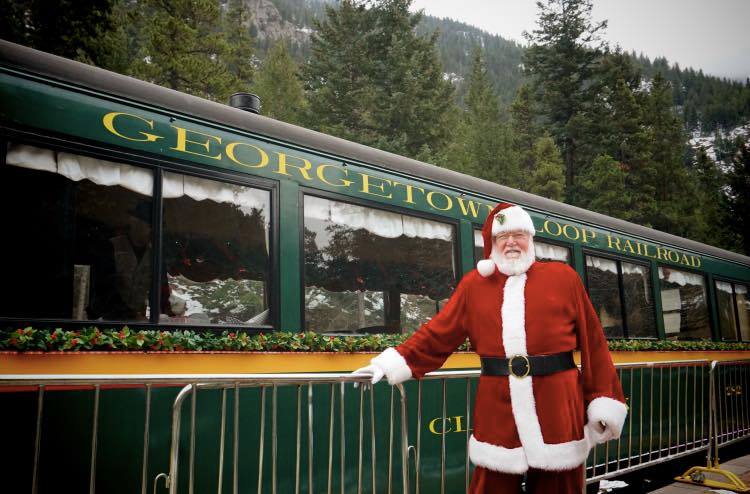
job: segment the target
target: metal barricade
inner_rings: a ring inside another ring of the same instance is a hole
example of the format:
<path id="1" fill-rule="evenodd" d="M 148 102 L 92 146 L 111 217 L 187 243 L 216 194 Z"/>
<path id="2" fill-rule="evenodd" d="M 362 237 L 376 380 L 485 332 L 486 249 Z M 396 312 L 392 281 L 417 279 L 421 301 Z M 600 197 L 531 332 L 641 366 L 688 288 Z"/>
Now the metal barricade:
<path id="1" fill-rule="evenodd" d="M 407 437 L 405 397 L 402 386 L 373 388 L 364 376 L 333 374 L 155 376 L 0 376 L 0 386 L 6 398 L 15 393 L 35 393 L 33 439 L 27 430 L 20 439 L 34 444 L 28 460 L 19 457 L 17 470 L 23 470 L 23 462 L 33 461 L 28 478 L 19 479 L 18 485 L 4 481 L 12 492 L 54 490 L 101 492 L 171 492 L 250 492 L 408 492 L 407 445 L 397 440 Z M 77 440 L 58 450 L 66 420 Z M 116 423 L 116 417 L 137 417 L 138 428 Z M 61 413 L 60 402 L 77 401 L 75 413 L 68 407 Z M 71 422 L 74 414 L 88 426 L 86 431 Z M 123 466 L 140 468 L 139 479 Z M 5 442 L 2 448 L 17 449 L 9 440 Z M 122 393 L 128 394 L 127 407 L 123 407 Z M 400 403 L 400 414 L 395 414 L 395 401 Z M 138 394 L 138 405 L 132 400 L 132 393 Z M 351 383 L 364 384 L 357 390 Z M 64 468 L 56 468 L 61 460 Z"/>

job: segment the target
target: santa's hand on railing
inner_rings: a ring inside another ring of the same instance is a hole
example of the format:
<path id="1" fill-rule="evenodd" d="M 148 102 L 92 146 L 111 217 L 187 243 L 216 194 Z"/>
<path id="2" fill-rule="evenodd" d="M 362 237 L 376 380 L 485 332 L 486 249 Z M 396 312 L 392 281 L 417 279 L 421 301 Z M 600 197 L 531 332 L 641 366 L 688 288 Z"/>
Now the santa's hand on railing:
<path id="1" fill-rule="evenodd" d="M 383 378 L 385 374 L 384 370 L 379 366 L 375 364 L 370 364 L 370 365 L 360 368 L 352 372 L 352 374 L 360 374 L 364 375 L 371 376 L 371 383 L 375 384 Z M 356 387 L 358 383 L 355 383 L 355 387 Z"/>

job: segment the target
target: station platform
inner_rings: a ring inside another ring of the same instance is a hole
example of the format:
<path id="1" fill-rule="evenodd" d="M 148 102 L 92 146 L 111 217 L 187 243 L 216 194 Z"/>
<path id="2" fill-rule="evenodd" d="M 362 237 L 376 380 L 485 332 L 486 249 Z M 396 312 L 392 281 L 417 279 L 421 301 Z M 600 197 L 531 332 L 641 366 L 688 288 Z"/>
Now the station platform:
<path id="1" fill-rule="evenodd" d="M 704 493 L 733 494 L 735 491 L 690 484 L 681 482 L 675 482 L 672 484 L 649 492 L 649 494 L 678 494 L 699 493 Z M 737 475 L 746 485 L 750 485 L 750 454 L 721 463 L 721 468 Z"/>

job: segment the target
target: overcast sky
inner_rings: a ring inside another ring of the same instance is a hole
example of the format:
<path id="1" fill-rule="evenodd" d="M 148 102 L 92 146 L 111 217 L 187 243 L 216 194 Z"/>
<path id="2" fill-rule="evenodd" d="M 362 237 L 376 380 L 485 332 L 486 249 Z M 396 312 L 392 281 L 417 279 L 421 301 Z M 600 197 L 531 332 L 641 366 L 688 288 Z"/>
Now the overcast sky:
<path id="1" fill-rule="evenodd" d="M 691 66 L 696 69 L 703 69 L 704 73 L 743 80 L 750 75 L 750 0 L 594 0 L 593 21 L 608 19 L 609 23 L 605 36 L 612 46 L 618 44 L 627 51 L 642 52 L 650 58 L 665 56 L 671 63 L 678 62 L 682 68 Z M 452 18 L 473 25 L 491 33 L 524 43 L 522 32 L 535 30 L 537 10 L 535 0 L 413 0 L 414 9 L 422 9 L 429 15 Z"/>

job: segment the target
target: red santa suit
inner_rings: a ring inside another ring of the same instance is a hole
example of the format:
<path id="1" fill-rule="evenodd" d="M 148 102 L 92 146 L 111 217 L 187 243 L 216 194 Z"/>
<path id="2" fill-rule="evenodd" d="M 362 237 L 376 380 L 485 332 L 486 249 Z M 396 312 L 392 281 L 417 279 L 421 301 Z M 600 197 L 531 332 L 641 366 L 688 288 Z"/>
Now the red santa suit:
<path id="1" fill-rule="evenodd" d="M 388 349 L 372 360 L 372 364 L 381 368 L 391 384 L 421 376 L 440 367 L 451 353 L 468 337 L 474 350 L 482 357 L 500 357 L 548 355 L 580 349 L 582 369 L 572 368 L 547 375 L 521 377 L 481 375 L 475 399 L 472 437 L 469 444 L 469 457 L 476 466 L 471 492 L 518 492 L 506 486 L 516 483 L 522 474 L 530 470 L 529 479 L 539 480 L 536 492 L 547 492 L 550 482 L 557 487 L 552 492 L 568 492 L 564 485 L 580 490 L 583 480 L 582 466 L 592 445 L 619 437 L 627 411 L 621 386 L 610 356 L 602 328 L 579 276 L 568 264 L 553 262 L 533 262 L 526 271 L 509 276 L 498 269 L 498 253 L 494 251 L 494 234 L 522 230 L 533 236 L 534 228 L 529 215 L 519 207 L 503 203 L 498 205 L 487 218 L 483 230 L 485 260 L 463 278 L 445 307 L 400 346 Z M 533 244 L 530 240 L 529 253 L 533 256 Z"/>

